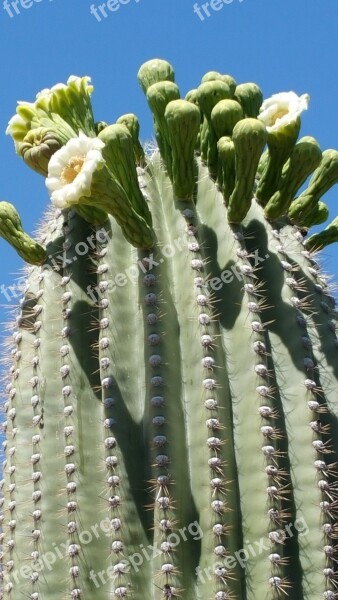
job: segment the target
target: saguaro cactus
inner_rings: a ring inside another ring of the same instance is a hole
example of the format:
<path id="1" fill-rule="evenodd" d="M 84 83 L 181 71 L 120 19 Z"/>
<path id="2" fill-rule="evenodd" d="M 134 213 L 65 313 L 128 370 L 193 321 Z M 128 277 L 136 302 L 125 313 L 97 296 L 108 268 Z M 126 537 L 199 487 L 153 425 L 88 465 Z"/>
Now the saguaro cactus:
<path id="1" fill-rule="evenodd" d="M 337 150 L 321 151 L 316 140 L 308 136 L 298 140 L 301 112 L 307 108 L 308 97 L 285 92 L 264 101 L 256 83 L 239 84 L 229 75 L 207 72 L 198 88 L 181 99 L 171 64 L 155 59 L 142 66 L 138 76 L 152 110 L 158 149 L 144 152 L 138 138 L 139 123 L 135 115 L 121 115 L 114 124 L 93 121 L 90 78 L 73 78 L 39 94 L 33 103 L 20 103 L 8 129 L 19 155 L 45 178 L 52 202 L 37 242 L 24 233 L 17 211 L 7 202 L 0 203 L 0 232 L 28 263 L 27 283 L 7 352 L 12 354 L 6 389 L 2 513 L 2 597 L 7 600 L 116 599 L 254 600 L 290 598 L 294 600 L 338 599 L 338 373 L 335 301 L 315 258 L 315 252 L 338 239 L 337 218 L 323 232 L 308 236 L 308 228 L 326 220 L 327 210 L 320 197 L 338 180 Z M 306 190 L 298 192 L 310 176 Z"/>

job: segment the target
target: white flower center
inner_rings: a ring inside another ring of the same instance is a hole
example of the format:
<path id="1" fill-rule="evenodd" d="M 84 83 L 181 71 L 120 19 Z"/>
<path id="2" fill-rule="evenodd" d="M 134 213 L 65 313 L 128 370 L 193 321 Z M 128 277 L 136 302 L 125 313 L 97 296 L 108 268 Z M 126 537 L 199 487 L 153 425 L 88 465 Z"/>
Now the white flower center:
<path id="1" fill-rule="evenodd" d="M 292 123 L 296 123 L 301 113 L 308 108 L 309 97 L 306 93 L 300 96 L 291 91 L 289 92 L 283 92 L 273 95 L 264 101 L 260 109 L 258 117 L 265 125 L 268 131 L 268 132 L 277 131 Z"/>
<path id="2" fill-rule="evenodd" d="M 66 145 L 62 147 L 52 155 L 48 165 L 48 176 L 46 180 L 46 185 L 49 191 L 53 204 L 61 209 L 78 203 L 83 196 L 91 196 L 92 177 L 96 170 L 102 168 L 105 162 L 102 155 L 101 151 L 104 147 L 104 143 L 100 139 L 88 137 L 80 131 L 78 136 L 69 140 Z"/>
<path id="3" fill-rule="evenodd" d="M 66 185 L 72 183 L 81 171 L 85 160 L 85 156 L 81 155 L 75 156 L 70 159 L 68 163 L 63 169 L 61 173 L 60 178 L 61 182 Z"/>

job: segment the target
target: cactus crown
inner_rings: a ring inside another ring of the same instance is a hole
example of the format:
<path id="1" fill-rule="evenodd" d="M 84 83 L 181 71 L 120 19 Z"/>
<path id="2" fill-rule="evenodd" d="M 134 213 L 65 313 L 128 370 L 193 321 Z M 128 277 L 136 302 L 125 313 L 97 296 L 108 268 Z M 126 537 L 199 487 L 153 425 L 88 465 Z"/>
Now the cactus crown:
<path id="1" fill-rule="evenodd" d="M 49 210 L 37 242 L 24 232 L 16 209 L 7 202 L 0 202 L 0 233 L 28 264 L 27 283 L 11 341 L 12 363 L 6 383 L 2 534 L 2 598 L 8 600 L 111 599 L 260 600 L 335 600 L 338 596 L 337 502 L 338 498 L 338 375 L 335 301 L 316 261 L 315 252 L 338 240 L 337 218 L 320 233 L 308 236 L 309 227 L 326 221 L 328 210 L 321 197 L 338 179 L 338 151 L 322 150 L 310 135 L 299 139 L 302 111 L 308 107 L 308 96 L 285 92 L 266 100 L 256 83 L 238 83 L 230 76 L 211 71 L 182 99 L 170 63 L 156 58 L 140 67 L 138 78 L 152 112 L 158 148 L 149 156 L 139 142 L 139 122 L 134 114 L 124 114 L 113 124 L 94 121 L 90 97 L 93 90 L 88 77 L 74 77 L 39 94 L 34 103 L 20 103 L 7 129 L 22 160 L 44 177 L 54 208 Z"/>

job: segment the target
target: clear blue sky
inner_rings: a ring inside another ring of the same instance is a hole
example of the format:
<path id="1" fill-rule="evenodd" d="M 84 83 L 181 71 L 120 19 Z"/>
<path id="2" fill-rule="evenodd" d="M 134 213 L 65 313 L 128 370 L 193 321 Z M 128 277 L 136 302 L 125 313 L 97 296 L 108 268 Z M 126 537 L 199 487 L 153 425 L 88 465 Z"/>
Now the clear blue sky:
<path id="1" fill-rule="evenodd" d="M 299 94 L 307 92 L 311 97 L 310 109 L 303 116 L 302 135 L 315 135 L 323 148 L 338 147 L 338 115 L 337 38 L 338 0 L 226 0 L 218 11 L 210 9 L 203 22 L 193 10 L 194 0 L 124 0 L 109 0 L 115 11 L 107 11 L 100 21 L 90 11 L 91 3 L 96 9 L 103 1 L 74 0 L 16 0 L 18 15 L 10 2 L 8 12 L 0 1 L 1 88 L 0 117 L 0 199 L 12 202 L 18 207 L 26 230 L 32 233 L 49 201 L 42 177 L 31 171 L 15 153 L 12 140 L 4 134 L 9 119 L 14 113 L 17 100 L 34 100 L 37 91 L 66 80 L 70 74 L 91 76 L 95 89 L 93 100 L 97 118 L 113 122 L 121 113 L 134 112 L 140 117 L 142 140 L 152 136 L 151 121 L 145 100 L 136 80 L 137 70 L 144 61 L 156 57 L 165 58 L 173 64 L 182 94 L 195 86 L 206 71 L 216 70 L 233 75 L 238 82 L 256 81 L 262 88 L 266 98 L 275 92 L 293 90 Z M 0 239 L 0 284 L 10 285 L 23 264 L 12 249 Z M 338 247 L 331 246 L 325 252 L 325 267 L 338 278 Z M 338 214 L 337 191 L 332 191 L 327 196 L 332 218 Z M 8 304 L 0 294 L 0 322 L 6 321 L 5 308 Z"/>

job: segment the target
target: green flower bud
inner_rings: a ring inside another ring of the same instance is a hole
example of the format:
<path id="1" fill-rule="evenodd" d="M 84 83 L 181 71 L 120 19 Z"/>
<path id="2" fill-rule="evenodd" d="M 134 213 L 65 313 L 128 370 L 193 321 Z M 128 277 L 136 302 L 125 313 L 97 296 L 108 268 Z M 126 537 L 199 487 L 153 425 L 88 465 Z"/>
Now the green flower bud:
<path id="1" fill-rule="evenodd" d="M 235 92 L 235 98 L 242 106 L 245 117 L 249 117 L 256 118 L 263 102 L 263 95 L 261 90 L 258 85 L 254 83 L 249 82 L 237 85 Z"/>
<path id="2" fill-rule="evenodd" d="M 226 74 L 224 75 L 218 72 L 214 71 L 209 71 L 202 77 L 201 82 L 202 83 L 208 82 L 210 81 L 219 80 L 224 82 L 229 86 L 231 94 L 231 98 L 234 95 L 236 87 L 236 83 L 235 79 L 231 76 Z"/>
<path id="3" fill-rule="evenodd" d="M 210 71 L 206 73 L 202 76 L 201 83 L 217 80 L 222 78 L 222 74 L 216 71 Z"/>
<path id="4" fill-rule="evenodd" d="M 168 61 L 160 59 L 153 59 L 144 63 L 140 68 L 137 75 L 138 80 L 145 94 L 149 87 L 154 84 L 158 82 L 164 81 L 168 81 L 175 82 L 175 77 L 173 68 Z"/>
<path id="5" fill-rule="evenodd" d="M 144 151 L 141 144 L 139 140 L 139 135 L 140 127 L 138 119 L 136 115 L 130 113 L 120 116 L 115 123 L 125 125 L 131 135 L 133 143 L 135 161 L 137 165 L 145 165 L 145 156 Z"/>
<path id="6" fill-rule="evenodd" d="M 62 141 L 58 138 L 56 133 L 45 128 L 42 127 L 33 129 L 28 132 L 22 142 L 17 145 L 17 153 L 22 156 L 23 160 L 34 170 L 46 177 L 48 173 L 48 165 L 50 157 L 63 146 Z"/>
<path id="7" fill-rule="evenodd" d="M 288 214 L 291 220 L 296 223 L 303 222 L 311 212 L 314 206 L 318 203 L 320 198 L 336 183 L 338 182 L 338 151 L 333 149 L 328 149 L 323 152 L 320 164 L 314 172 L 307 188 L 297 199 L 292 202 Z"/>
<path id="8" fill-rule="evenodd" d="M 247 118 L 239 121 L 234 127 L 232 139 L 234 144 L 236 157 L 235 161 L 236 175 L 236 180 L 235 187 L 229 199 L 228 216 L 229 223 L 238 223 L 242 222 L 250 208 L 252 200 L 255 177 L 259 160 L 267 140 L 267 132 L 265 126 L 258 119 Z"/>
<path id="9" fill-rule="evenodd" d="M 261 205 L 265 206 L 271 197 L 279 187 L 283 166 L 288 159 L 299 135 L 300 127 L 300 119 L 296 117 L 296 120 L 290 122 L 276 129 L 269 128 L 267 142 L 269 152 L 269 156 L 266 168 L 262 175 L 257 188 L 256 196 Z"/>
<path id="10" fill-rule="evenodd" d="M 201 83 L 197 90 L 197 99 L 200 109 L 204 116 L 204 122 L 201 129 L 200 142 L 201 140 L 201 152 L 203 160 L 206 162 L 211 176 L 216 178 L 217 172 L 217 137 L 211 121 L 211 113 L 213 109 L 220 100 L 228 99 L 232 96 L 228 84 L 218 79 Z"/>
<path id="11" fill-rule="evenodd" d="M 77 134 L 81 131 L 88 135 L 95 136 L 95 126 L 91 101 L 90 97 L 94 88 L 90 83 L 91 79 L 87 76 L 84 77 L 70 76 L 67 81 L 67 85 L 63 84 L 57 84 L 50 89 L 44 90 L 38 94 L 35 105 L 38 110 L 40 108 L 48 114 L 58 114 Z"/>
<path id="12" fill-rule="evenodd" d="M 312 251 L 317 251 L 321 250 L 328 245 L 333 243 L 338 242 L 338 217 L 336 217 L 322 232 L 314 234 L 305 240 L 304 244 L 307 250 Z"/>
<path id="13" fill-rule="evenodd" d="M 179 99 L 180 97 L 179 89 L 175 83 L 168 81 L 161 81 L 150 86 L 147 91 L 146 95 L 148 103 L 150 107 L 154 117 L 155 133 L 159 149 L 162 157 L 166 164 L 169 176 L 171 177 L 172 173 L 171 168 L 171 154 L 169 136 L 167 125 L 164 115 L 167 105 L 170 101 Z"/>
<path id="14" fill-rule="evenodd" d="M 269 153 L 267 148 L 262 154 L 260 158 L 259 163 L 257 168 L 256 179 L 259 181 L 267 166 L 269 158 Z"/>
<path id="15" fill-rule="evenodd" d="M 74 205 L 74 209 L 87 221 L 93 223 L 104 223 L 104 214 L 107 213 L 114 217 L 117 222 L 120 226 L 126 239 L 134 246 L 138 248 L 151 248 L 154 244 L 154 235 L 151 225 L 133 207 L 127 194 L 120 183 L 115 179 L 113 174 L 106 166 L 101 169 L 95 171 L 92 178 L 91 195 L 81 197 L 78 204 Z"/>
<path id="16" fill-rule="evenodd" d="M 218 139 L 224 136 L 231 136 L 235 125 L 239 120 L 243 119 L 243 111 L 241 106 L 236 100 L 226 99 L 218 102 L 214 107 L 211 113 L 211 122 Z"/>
<path id="17" fill-rule="evenodd" d="M 146 202 L 139 187 L 136 166 L 134 160 L 134 151 L 132 135 L 124 125 L 120 124 L 113 124 L 103 130 L 98 137 L 105 145 L 102 151 L 102 155 L 110 171 L 125 191 L 133 208 L 151 224 L 151 216 Z"/>
<path id="18" fill-rule="evenodd" d="M 214 131 L 210 129 L 208 122 L 204 115 L 202 122 L 200 126 L 199 138 L 200 144 L 200 152 L 202 157 L 205 162 L 209 165 L 208 161 L 209 141 L 211 150 L 216 143 L 217 145 L 217 139 Z M 215 158 L 213 162 L 215 165 Z M 217 165 L 217 159 L 216 162 Z"/>
<path id="19" fill-rule="evenodd" d="M 175 83 L 167 81 L 163 81 L 154 84 L 149 87 L 146 94 L 149 105 L 154 115 L 156 122 L 160 125 L 165 125 L 164 113 L 167 105 L 170 101 L 180 99 L 180 94 L 178 86 Z"/>
<path id="20" fill-rule="evenodd" d="M 0 236 L 10 243 L 20 256 L 23 259 L 30 264 L 40 265 L 45 261 L 47 256 L 46 251 L 43 247 L 32 239 L 28 234 L 24 232 L 19 214 L 13 205 L 7 202 L 3 201 L 0 204 Z"/>
<path id="21" fill-rule="evenodd" d="M 109 124 L 104 121 L 97 121 L 99 122 L 95 122 L 95 132 L 97 136 L 104 128 L 108 126 L 108 125 Z"/>
<path id="22" fill-rule="evenodd" d="M 316 140 L 313 137 L 307 136 L 300 139 L 294 147 L 290 155 L 290 159 L 286 164 L 282 174 L 280 185 L 278 191 L 271 197 L 264 210 L 265 216 L 269 219 L 276 219 L 286 214 L 293 199 L 297 191 L 309 176 L 319 164 L 321 159 L 322 153 Z"/>
<path id="23" fill-rule="evenodd" d="M 200 112 L 200 129 L 197 137 L 196 144 L 196 153 L 200 154 L 201 152 L 201 139 L 203 127 L 203 116 Z M 197 106 L 199 108 L 197 96 L 197 89 L 192 89 L 186 94 L 185 99 L 190 102 Z"/>
<path id="24" fill-rule="evenodd" d="M 19 142 L 22 143 L 31 130 L 43 128 L 54 134 L 55 138 L 64 145 L 71 139 L 81 132 L 95 138 L 95 128 L 90 97 L 93 87 L 89 85 L 90 77 L 80 77 L 70 76 L 66 84 L 57 84 L 50 89 L 46 89 L 37 94 L 35 103 L 19 102 L 17 108 L 17 113 L 9 122 L 6 133 L 12 136 L 17 151 Z"/>
<path id="25" fill-rule="evenodd" d="M 164 116 L 167 124 L 172 155 L 172 178 L 174 190 L 177 197 L 184 200 L 191 199 L 194 190 L 195 182 L 195 168 L 194 151 L 199 130 L 200 124 L 200 112 L 197 106 L 185 100 L 174 100 L 167 104 Z"/>
<path id="26" fill-rule="evenodd" d="M 198 106 L 198 94 L 197 89 L 193 89 L 189 91 L 188 91 L 184 99 Z"/>
<path id="27" fill-rule="evenodd" d="M 230 75 L 227 74 L 223 74 L 221 78 L 221 80 L 225 82 L 229 87 L 230 89 L 231 97 L 233 97 L 234 96 L 237 84 L 235 79 Z"/>
<path id="28" fill-rule="evenodd" d="M 230 137 L 222 137 L 217 141 L 218 157 L 218 167 L 217 180 L 219 187 L 222 192 L 226 204 L 227 206 L 231 194 L 234 188 L 236 179 L 235 160 L 235 146 Z"/>
<path id="29" fill-rule="evenodd" d="M 205 115 L 208 120 L 210 119 L 212 110 L 220 100 L 229 99 L 231 98 L 231 93 L 230 88 L 228 84 L 220 80 L 214 80 L 201 83 L 197 89 L 197 99 L 201 112 Z"/>
<path id="30" fill-rule="evenodd" d="M 114 177 L 124 189 L 135 209 L 142 211 L 146 204 L 138 184 L 137 173 L 134 158 L 133 138 L 127 128 L 123 125 L 117 123 L 104 128 L 98 136 L 98 137 L 105 145 L 102 151 L 102 155 L 105 160 L 109 170 L 113 173 Z"/>
<path id="31" fill-rule="evenodd" d="M 329 210 L 327 205 L 323 201 L 319 201 L 304 218 L 300 223 L 295 223 L 300 227 L 310 228 L 313 226 L 321 224 L 327 221 L 329 214 Z"/>
<path id="32" fill-rule="evenodd" d="M 116 203 L 119 213 L 117 217 L 114 210 L 114 215 L 119 223 L 125 218 L 125 226 L 134 233 L 127 235 L 132 235 L 134 245 L 140 244 L 140 247 L 148 248 L 152 246 L 154 241 L 152 227 L 152 218 L 146 201 L 139 187 L 136 166 L 134 160 L 134 149 L 132 136 L 126 127 L 121 124 L 114 124 L 107 127 L 100 133 L 98 137 L 105 145 L 102 151 L 102 155 L 112 180 L 106 191 L 109 195 L 109 187 L 112 186 L 112 194 L 120 197 L 118 202 Z M 94 188 L 95 182 L 100 180 L 100 172 L 94 173 L 93 180 Z"/>

